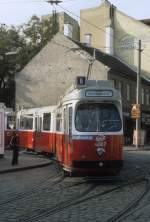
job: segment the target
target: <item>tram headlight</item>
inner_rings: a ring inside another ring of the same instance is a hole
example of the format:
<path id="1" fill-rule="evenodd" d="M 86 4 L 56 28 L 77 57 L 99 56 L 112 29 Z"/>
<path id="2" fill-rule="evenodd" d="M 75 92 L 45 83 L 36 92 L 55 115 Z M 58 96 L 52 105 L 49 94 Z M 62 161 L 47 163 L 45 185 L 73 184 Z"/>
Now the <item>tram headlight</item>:
<path id="1" fill-rule="evenodd" d="M 97 153 L 99 156 L 103 156 L 105 153 L 105 149 L 102 147 L 98 147 L 97 149 Z"/>

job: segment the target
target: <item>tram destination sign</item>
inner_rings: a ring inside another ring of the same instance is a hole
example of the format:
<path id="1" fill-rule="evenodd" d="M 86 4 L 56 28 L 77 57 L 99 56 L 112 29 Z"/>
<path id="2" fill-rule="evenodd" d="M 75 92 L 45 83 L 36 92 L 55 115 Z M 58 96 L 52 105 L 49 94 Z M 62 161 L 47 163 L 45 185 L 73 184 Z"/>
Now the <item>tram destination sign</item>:
<path id="1" fill-rule="evenodd" d="M 88 97 L 112 97 L 113 95 L 113 94 L 112 90 L 87 90 L 85 94 L 87 98 Z"/>

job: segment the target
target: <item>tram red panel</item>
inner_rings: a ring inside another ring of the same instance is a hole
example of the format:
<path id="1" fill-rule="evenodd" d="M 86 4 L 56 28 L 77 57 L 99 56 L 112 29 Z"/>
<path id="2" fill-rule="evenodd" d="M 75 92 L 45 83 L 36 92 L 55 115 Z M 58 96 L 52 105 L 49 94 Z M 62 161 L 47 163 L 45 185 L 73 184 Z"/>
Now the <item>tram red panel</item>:
<path id="1" fill-rule="evenodd" d="M 54 133 L 46 132 L 38 132 L 40 133 L 35 133 L 35 150 L 47 152 L 45 153 L 54 153 L 55 151 L 55 135 Z"/>
<path id="2" fill-rule="evenodd" d="M 96 136 L 94 136 L 93 140 L 70 140 L 69 137 L 61 134 L 57 134 L 56 137 L 56 147 L 57 152 L 56 154 L 59 162 L 65 166 L 71 167 L 73 161 L 107 161 L 122 160 L 123 158 L 123 136 L 118 135 L 106 136 L 105 137 L 104 146 L 105 150 L 105 154 L 103 156 L 99 156 L 97 152 L 96 140 Z"/>
<path id="3" fill-rule="evenodd" d="M 64 149 L 65 149 L 64 136 L 63 134 L 56 134 L 56 154 L 58 161 L 62 163 L 64 160 L 64 154 L 65 156 Z"/>
<path id="4" fill-rule="evenodd" d="M 20 143 L 20 147 L 27 148 L 33 150 L 34 148 L 34 133 L 36 132 L 30 131 L 19 131 L 19 135 L 20 141 L 19 139 Z"/>
<path id="5" fill-rule="evenodd" d="M 103 141 L 103 146 L 101 146 L 105 149 L 105 153 L 101 158 L 97 153 L 97 148 L 99 147 L 97 143 L 95 138 L 92 140 L 87 141 L 83 140 L 74 140 L 73 143 L 74 150 L 73 151 L 73 158 L 76 160 L 80 160 L 85 161 L 83 160 L 89 161 L 90 160 L 94 161 L 99 160 L 122 160 L 123 156 L 123 136 L 117 135 L 114 135 L 110 136 L 105 136 L 105 141 Z"/>

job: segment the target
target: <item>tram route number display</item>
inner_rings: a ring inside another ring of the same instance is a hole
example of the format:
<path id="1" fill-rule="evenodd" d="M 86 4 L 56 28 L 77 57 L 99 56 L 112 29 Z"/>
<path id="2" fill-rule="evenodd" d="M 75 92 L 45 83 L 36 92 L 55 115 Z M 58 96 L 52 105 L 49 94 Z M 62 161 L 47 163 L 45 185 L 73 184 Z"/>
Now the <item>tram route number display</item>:
<path id="1" fill-rule="evenodd" d="M 133 104 L 132 107 L 131 113 L 131 117 L 137 119 L 141 117 L 141 115 L 140 104 Z"/>

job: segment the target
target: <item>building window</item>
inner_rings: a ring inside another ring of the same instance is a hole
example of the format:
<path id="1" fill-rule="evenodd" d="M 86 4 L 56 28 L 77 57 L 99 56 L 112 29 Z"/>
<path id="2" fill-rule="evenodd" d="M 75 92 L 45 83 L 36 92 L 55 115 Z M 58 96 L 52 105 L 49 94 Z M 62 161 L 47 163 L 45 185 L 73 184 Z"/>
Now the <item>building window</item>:
<path id="1" fill-rule="evenodd" d="M 130 85 L 128 83 L 126 86 L 126 94 L 127 98 L 126 96 L 128 102 L 129 100 L 130 102 Z"/>
<path id="2" fill-rule="evenodd" d="M 121 94 L 122 94 L 122 89 L 123 85 L 121 81 L 118 82 L 118 87 L 117 87 Z"/>
<path id="3" fill-rule="evenodd" d="M 141 101 L 141 102 L 144 106 L 144 89 L 142 88 Z"/>
<path id="4" fill-rule="evenodd" d="M 149 92 L 147 92 L 146 97 L 146 105 L 149 105 L 150 103 L 150 97 Z"/>
<path id="5" fill-rule="evenodd" d="M 84 43 L 85 43 L 89 46 L 91 46 L 92 40 L 92 34 L 85 34 L 84 37 Z"/>
<path id="6" fill-rule="evenodd" d="M 64 35 L 72 39 L 73 37 L 73 26 L 70 24 L 64 24 Z"/>

